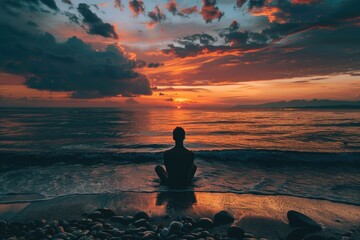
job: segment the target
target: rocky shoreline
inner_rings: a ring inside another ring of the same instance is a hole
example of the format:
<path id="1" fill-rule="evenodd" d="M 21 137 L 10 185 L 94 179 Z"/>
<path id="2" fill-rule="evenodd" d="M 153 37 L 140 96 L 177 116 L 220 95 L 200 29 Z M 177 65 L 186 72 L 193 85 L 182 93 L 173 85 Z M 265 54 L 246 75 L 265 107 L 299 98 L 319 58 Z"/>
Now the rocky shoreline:
<path id="1" fill-rule="evenodd" d="M 12 222 L 10 223 L 5 220 L 0 220 L 0 239 L 15 240 L 35 240 L 39 239 L 72 240 L 108 240 L 106 239 L 115 240 L 119 239 L 124 240 L 150 240 L 154 239 L 165 240 L 196 240 L 194 239 L 205 240 L 235 239 L 252 240 L 267 240 L 266 236 L 260 238 L 256 238 L 250 233 L 234 224 L 235 219 L 232 214 L 224 210 L 215 214 L 212 219 L 204 217 L 197 219 L 187 216 L 178 217 L 172 220 L 169 216 L 163 216 L 162 219 L 152 219 L 146 212 L 138 212 L 133 216 L 121 216 L 116 214 L 113 210 L 106 208 L 101 208 L 91 212 L 83 214 L 84 218 L 80 220 L 53 220 L 49 222 L 43 219 L 34 220 L 28 223 Z M 279 232 L 278 239 L 283 240 L 324 240 L 351 239 L 352 232 L 332 236 L 329 232 L 322 231 L 322 226 L 307 216 L 297 211 L 289 211 L 287 214 L 289 225 L 291 230 L 285 235 L 281 237 Z"/>

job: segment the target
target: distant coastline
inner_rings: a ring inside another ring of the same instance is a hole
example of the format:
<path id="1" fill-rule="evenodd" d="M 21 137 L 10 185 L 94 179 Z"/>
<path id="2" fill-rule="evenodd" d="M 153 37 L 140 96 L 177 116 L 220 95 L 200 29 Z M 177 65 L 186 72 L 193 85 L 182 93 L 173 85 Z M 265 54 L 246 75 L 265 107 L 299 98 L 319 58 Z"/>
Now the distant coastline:
<path id="1" fill-rule="evenodd" d="M 239 104 L 233 107 L 235 109 L 283 109 L 287 110 L 296 109 L 360 109 L 360 101 L 348 101 L 326 100 L 322 100 L 315 99 L 311 100 L 294 100 L 288 101 L 270 102 L 262 104 L 247 105 L 243 105 Z"/>

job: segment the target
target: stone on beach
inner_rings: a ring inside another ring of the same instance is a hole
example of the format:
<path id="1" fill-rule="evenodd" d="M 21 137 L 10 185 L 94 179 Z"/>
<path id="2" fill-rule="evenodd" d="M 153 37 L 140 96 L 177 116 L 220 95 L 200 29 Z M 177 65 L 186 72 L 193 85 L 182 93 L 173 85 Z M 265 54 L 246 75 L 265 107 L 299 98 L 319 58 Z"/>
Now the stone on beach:
<path id="1" fill-rule="evenodd" d="M 101 212 L 99 211 L 92 211 L 94 212 L 90 212 L 90 213 L 86 215 L 87 217 L 92 219 L 101 218 L 102 216 Z"/>
<path id="2" fill-rule="evenodd" d="M 295 227 L 299 227 L 307 230 L 308 231 L 318 231 L 322 229 L 321 226 L 312 219 L 309 217 L 299 212 L 293 210 L 289 210 L 291 211 L 288 211 L 287 216 L 289 223 L 290 226 Z"/>
<path id="3" fill-rule="evenodd" d="M 213 220 L 214 218 L 214 224 L 217 225 L 228 224 L 233 222 L 234 221 L 234 217 L 228 212 L 223 210 L 224 211 L 221 211 L 215 214 Z"/>
<path id="4" fill-rule="evenodd" d="M 99 212 L 100 212 L 102 216 L 102 217 L 107 218 L 111 217 L 116 215 L 115 212 L 110 209 L 106 208 L 102 208 L 95 210 Z"/>
<path id="5" fill-rule="evenodd" d="M 244 230 L 237 226 L 233 225 L 228 229 L 227 234 L 227 236 L 231 238 L 243 238 L 244 236 Z"/>
<path id="6" fill-rule="evenodd" d="M 180 231 L 183 227 L 183 223 L 182 223 L 178 221 L 172 221 L 169 226 L 170 231 L 172 232 L 176 232 Z"/>
<path id="7" fill-rule="evenodd" d="M 135 214 L 134 219 L 135 221 L 141 219 L 149 220 L 150 218 L 148 214 L 144 212 L 139 212 Z"/>
<path id="8" fill-rule="evenodd" d="M 199 219 L 196 223 L 197 227 L 199 227 L 207 229 L 213 228 L 214 225 L 212 220 L 209 218 L 203 218 Z"/>
<path id="9" fill-rule="evenodd" d="M 302 240 L 305 236 L 306 235 L 303 229 L 301 228 L 296 228 L 292 230 L 287 236 L 285 240 Z"/>

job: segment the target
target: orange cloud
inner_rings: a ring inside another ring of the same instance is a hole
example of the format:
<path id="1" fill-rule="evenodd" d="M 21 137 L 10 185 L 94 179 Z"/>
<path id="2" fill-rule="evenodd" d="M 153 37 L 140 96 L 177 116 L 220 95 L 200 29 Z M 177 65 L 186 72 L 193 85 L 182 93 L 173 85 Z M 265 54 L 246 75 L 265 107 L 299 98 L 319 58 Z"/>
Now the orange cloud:
<path id="1" fill-rule="evenodd" d="M 216 0 L 203 0 L 203 4 L 202 8 L 200 12 L 206 22 L 207 23 L 211 22 L 216 19 L 220 20 L 224 14 L 224 12 L 221 12 L 217 6 L 216 5 Z"/>
<path id="2" fill-rule="evenodd" d="M 316 4 L 321 2 L 323 0 L 291 0 L 291 3 L 294 4 L 309 4 L 307 5 L 312 4 Z"/>
<path id="3" fill-rule="evenodd" d="M 278 7 L 274 6 L 263 6 L 265 7 L 258 8 L 254 8 L 250 10 L 251 14 L 254 16 L 266 16 L 269 20 L 271 22 L 286 23 L 286 19 L 279 15 L 283 12 Z"/>

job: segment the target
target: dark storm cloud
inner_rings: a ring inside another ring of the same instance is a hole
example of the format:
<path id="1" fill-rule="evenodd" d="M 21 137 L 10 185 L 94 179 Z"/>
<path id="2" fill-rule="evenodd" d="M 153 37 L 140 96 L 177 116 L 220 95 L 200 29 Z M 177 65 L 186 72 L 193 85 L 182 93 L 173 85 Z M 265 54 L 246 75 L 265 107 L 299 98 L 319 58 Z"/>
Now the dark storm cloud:
<path id="1" fill-rule="evenodd" d="M 104 23 L 97 15 L 90 10 L 90 6 L 86 4 L 82 3 L 80 3 L 77 8 L 79 13 L 82 15 L 83 19 L 83 23 L 86 24 L 88 33 L 90 34 L 99 35 L 107 38 L 111 38 L 118 39 L 118 35 L 115 31 L 114 26 L 108 23 Z"/>
<path id="2" fill-rule="evenodd" d="M 248 0 L 248 5 L 250 10 L 251 9 L 255 7 L 258 8 L 263 7 L 267 1 L 265 0 Z"/>
<path id="3" fill-rule="evenodd" d="M 129 4 L 128 2 L 129 7 L 133 14 L 133 16 L 137 17 L 137 16 L 145 11 L 145 5 L 143 1 L 141 0 L 129 0 Z"/>
<path id="4" fill-rule="evenodd" d="M 196 56 L 200 54 L 205 50 L 212 51 L 220 50 L 218 46 L 214 46 L 212 45 L 217 39 L 212 36 L 208 34 L 203 33 L 201 34 L 197 34 L 186 36 L 181 38 L 176 41 L 178 46 L 173 45 L 175 44 L 169 44 L 167 49 L 163 49 L 163 53 L 167 55 L 174 55 L 181 58 L 188 57 L 192 57 Z M 229 48 L 225 46 L 221 46 L 220 48 L 225 48 Z"/>
<path id="5" fill-rule="evenodd" d="M 212 78 L 209 80 L 197 81 L 201 84 L 221 84 L 224 78 L 231 82 L 255 80 L 264 80 L 323 75 L 346 73 L 351 74 L 360 70 L 360 44 L 360 4 L 355 0 L 344 0 L 336 2 L 324 1 L 319 2 L 309 1 L 305 4 L 300 4 L 287 1 L 247 1 L 247 9 L 251 8 L 263 10 L 270 6 L 278 8 L 279 12 L 286 21 L 270 23 L 260 31 L 252 32 L 251 30 L 245 31 L 237 27 L 236 23 L 232 23 L 227 30 L 219 32 L 220 40 L 201 43 L 194 35 L 188 36 L 178 39 L 163 50 L 164 54 L 182 58 L 204 56 L 217 56 L 211 61 L 202 63 L 195 73 L 189 73 L 183 79 L 204 79 L 203 73 Z M 226 66 L 226 71 L 219 71 L 219 66 Z M 197 85 L 189 80 L 188 84 Z"/>
<path id="6" fill-rule="evenodd" d="M 176 40 L 177 44 L 171 44 L 163 52 L 166 54 L 171 54 L 180 57 L 196 56 L 205 52 L 214 51 L 231 51 L 236 50 L 243 51 L 254 50 L 265 47 L 269 47 L 273 44 L 295 34 L 304 34 L 308 31 L 324 27 L 329 28 L 327 31 L 331 31 L 337 28 L 341 28 L 345 25 L 359 25 L 360 19 L 360 4 L 357 3 L 357 0 L 343 0 L 335 5 L 329 6 L 324 3 L 318 4 L 311 0 L 311 4 L 293 4 L 288 1 L 279 1 L 275 2 L 263 0 L 248 0 L 248 8 L 257 8 L 268 7 L 270 3 L 275 7 L 281 10 L 279 14 L 287 17 L 287 22 L 280 23 L 276 22 L 270 23 L 266 28 L 259 32 L 243 31 L 239 31 L 239 26 L 236 20 L 232 22 L 227 32 L 220 32 L 219 34 L 227 45 L 214 45 L 215 40 L 211 43 L 201 43 L 199 44 L 193 43 L 193 38 L 196 34 Z M 354 38 L 349 34 L 348 39 Z M 341 41 L 337 44 L 343 44 Z"/>
<path id="7" fill-rule="evenodd" d="M 19 9 L 28 8 L 32 10 L 33 11 L 39 11 L 37 10 L 47 11 L 42 7 L 45 6 L 50 9 L 57 11 L 59 10 L 54 0 L 27 0 L 29 1 L 21 0 L 3 0 L 0 2 L 0 6 L 1 6 L 6 9 L 7 12 L 12 11 L 12 9 Z"/>
<path id="8" fill-rule="evenodd" d="M 151 94 L 148 78 L 134 71 L 132 65 L 117 47 L 110 45 L 103 51 L 97 51 L 87 44 L 75 37 L 69 38 L 65 43 L 58 43 L 52 35 L 48 33 L 40 34 L 34 34 L 19 30 L 9 25 L 1 24 L 0 29 L 1 34 L 0 39 L 0 71 L 24 76 L 26 78 L 25 85 L 31 88 L 42 90 L 57 91 L 67 91 L 71 93 L 71 97 L 76 98 L 92 98 L 114 96 L 120 95 L 127 96 L 146 94 Z"/>
<path id="9" fill-rule="evenodd" d="M 207 24 L 208 23 L 209 23 L 216 19 L 220 21 L 220 20 L 224 14 L 224 12 L 221 12 L 217 6 L 216 0 L 203 0 L 203 4 L 200 13 Z"/>

